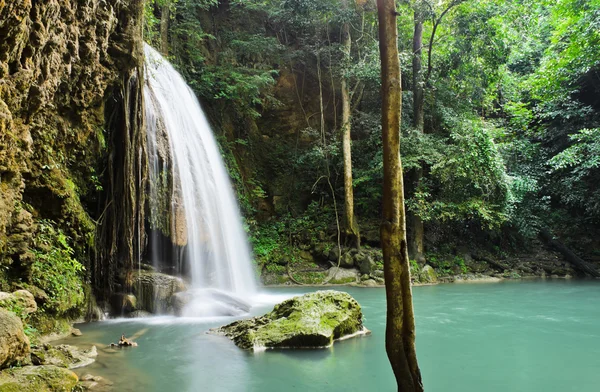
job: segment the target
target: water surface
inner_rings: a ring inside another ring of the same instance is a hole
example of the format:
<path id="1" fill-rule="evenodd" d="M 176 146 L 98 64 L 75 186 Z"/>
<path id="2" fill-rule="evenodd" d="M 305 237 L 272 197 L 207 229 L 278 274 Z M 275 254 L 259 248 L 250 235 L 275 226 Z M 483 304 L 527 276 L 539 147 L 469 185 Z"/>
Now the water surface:
<path id="1" fill-rule="evenodd" d="M 481 391 L 558 391 L 597 392 L 600 388 L 600 281 L 548 281 L 544 282 L 507 282 L 492 284 L 461 284 L 414 287 L 414 298 L 417 321 L 417 349 L 426 391 L 460 392 Z M 238 349 L 227 338 L 205 334 L 208 329 L 231 321 L 227 318 L 203 320 L 191 319 L 157 318 L 143 321 L 112 321 L 79 326 L 85 335 L 68 341 L 83 346 L 91 342 L 104 345 L 117 340 L 121 334 L 131 335 L 147 329 L 138 339 L 139 347 L 121 350 L 100 350 L 98 362 L 80 371 L 104 376 L 114 381 L 117 391 L 265 391 L 394 391 L 396 386 L 384 350 L 385 300 L 384 289 L 340 287 L 357 299 L 363 308 L 366 326 L 372 330 L 372 335 L 336 343 L 333 348 L 320 350 L 274 350 L 253 354 Z M 270 293 L 289 294 L 307 292 L 315 288 L 267 289 Z M 260 315 L 270 309 L 265 305 L 252 311 Z"/>

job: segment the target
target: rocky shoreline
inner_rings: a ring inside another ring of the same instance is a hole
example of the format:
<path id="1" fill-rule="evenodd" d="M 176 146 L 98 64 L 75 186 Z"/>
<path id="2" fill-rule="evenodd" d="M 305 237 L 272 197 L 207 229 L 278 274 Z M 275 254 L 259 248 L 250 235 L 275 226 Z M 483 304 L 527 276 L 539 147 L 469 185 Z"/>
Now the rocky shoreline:
<path id="1" fill-rule="evenodd" d="M 584 278 L 586 275 L 575 268 L 559 254 L 540 245 L 528 252 L 498 257 L 485 252 L 465 251 L 450 255 L 431 255 L 424 265 L 411 261 L 411 274 L 413 286 L 441 283 L 494 282 L 505 280 L 530 279 L 559 279 Z M 342 248 L 342 255 L 336 247 L 327 251 L 318 248 L 299 251 L 300 257 L 297 261 L 282 260 L 280 269 L 274 272 L 264 268 L 260 277 L 264 286 L 291 286 L 296 285 L 325 286 L 348 285 L 366 287 L 380 287 L 384 286 L 383 271 L 383 257 L 380 249 L 366 247 L 360 250 Z"/>
<path id="2" fill-rule="evenodd" d="M 30 316 L 39 310 L 33 295 L 25 290 L 18 290 L 12 293 L 0 292 L 0 391 L 7 392 L 17 392 L 71 391 L 75 388 L 82 390 L 88 390 L 100 385 L 110 384 L 100 377 L 88 375 L 80 379 L 72 370 L 84 367 L 93 363 L 98 353 L 95 345 L 84 349 L 71 345 L 64 344 L 53 346 L 46 341 L 63 337 L 63 335 L 49 335 L 42 337 L 38 336 L 28 323 Z M 76 336 L 82 335 L 80 331 L 72 328 L 69 334 Z"/>

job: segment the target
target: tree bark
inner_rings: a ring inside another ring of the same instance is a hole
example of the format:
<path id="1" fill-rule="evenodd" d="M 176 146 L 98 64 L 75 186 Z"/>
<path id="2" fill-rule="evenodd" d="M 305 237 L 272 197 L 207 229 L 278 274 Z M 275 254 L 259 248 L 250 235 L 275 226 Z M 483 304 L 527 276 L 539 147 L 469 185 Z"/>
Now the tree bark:
<path id="1" fill-rule="evenodd" d="M 345 240 L 349 246 L 360 248 L 360 235 L 354 212 L 353 184 L 352 169 L 351 146 L 351 109 L 350 94 L 348 86 L 348 81 L 345 75 L 342 75 L 341 80 L 342 112 L 342 139 L 343 155 L 344 177 L 345 203 Z M 344 64 L 345 68 L 349 64 L 351 49 L 351 38 L 349 25 L 347 22 L 342 25 L 342 44 L 344 55 Z M 348 9 L 347 0 L 343 0 L 342 5 L 344 9 Z"/>
<path id="2" fill-rule="evenodd" d="M 423 15 L 420 9 L 420 4 L 415 4 L 414 19 L 413 50 L 412 68 L 413 86 L 413 126 L 421 135 L 424 131 L 424 85 L 422 67 L 423 26 Z M 409 255 L 420 264 L 425 264 L 424 249 L 424 225 L 421 217 L 414 213 L 408 215 L 411 228 L 411 236 L 409 244 Z M 414 191 L 416 192 L 420 185 L 423 174 L 423 170 L 421 166 L 412 171 Z"/>
<path id="3" fill-rule="evenodd" d="M 410 279 L 410 272 L 407 248 L 401 159 L 399 154 L 400 140 L 401 100 L 401 78 L 397 42 L 397 14 L 394 0 L 377 0 L 379 25 L 379 44 L 381 60 L 382 94 L 382 123 L 384 182 L 383 187 L 383 218 L 381 226 L 381 238 L 384 261 L 384 271 L 386 286 L 387 312 L 386 333 L 386 351 L 396 378 L 399 392 L 423 391 L 421 376 L 417 361 L 415 346 L 415 326 Z"/>
<path id="4" fill-rule="evenodd" d="M 170 14 L 170 6 L 169 1 L 165 1 L 161 9 L 160 30 L 161 46 L 160 51 L 164 56 L 168 56 L 169 49 L 168 40 L 168 33 Z"/>

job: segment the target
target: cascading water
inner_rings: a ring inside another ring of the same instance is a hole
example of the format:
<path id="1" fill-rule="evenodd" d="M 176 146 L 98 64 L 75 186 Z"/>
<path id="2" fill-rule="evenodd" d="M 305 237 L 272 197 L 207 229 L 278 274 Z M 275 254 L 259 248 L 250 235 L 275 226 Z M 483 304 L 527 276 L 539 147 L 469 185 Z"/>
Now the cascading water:
<path id="1" fill-rule="evenodd" d="M 256 281 L 246 237 L 241 224 L 241 218 L 230 181 L 217 144 L 209 124 L 195 95 L 175 69 L 155 50 L 146 44 L 145 49 L 146 82 L 144 90 L 149 152 L 150 180 L 153 184 L 150 196 L 155 202 L 162 197 L 159 193 L 165 190 L 165 172 L 169 170 L 172 176 L 172 194 L 169 198 L 172 211 L 169 224 L 172 238 L 177 235 L 184 244 L 181 256 L 177 256 L 180 274 L 184 269 L 191 280 L 190 303 L 185 307 L 184 315 L 195 316 L 209 316 L 227 313 L 234 308 L 239 310 L 241 302 L 235 298 L 248 298 L 256 292 Z M 151 208 L 150 219 L 155 221 L 164 220 L 165 212 Z M 160 243 L 151 239 L 154 258 L 161 257 Z M 161 151 L 158 140 L 164 136 L 168 141 L 169 152 Z M 168 161 L 159 167 L 160 155 L 168 155 Z"/>

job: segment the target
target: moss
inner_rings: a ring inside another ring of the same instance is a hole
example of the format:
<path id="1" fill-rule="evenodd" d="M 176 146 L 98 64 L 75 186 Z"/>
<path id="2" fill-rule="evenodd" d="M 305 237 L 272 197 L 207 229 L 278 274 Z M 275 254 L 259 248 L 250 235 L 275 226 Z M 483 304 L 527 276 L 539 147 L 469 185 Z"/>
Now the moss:
<path id="1" fill-rule="evenodd" d="M 78 382 L 78 378 L 76 374 L 69 370 L 55 366 L 50 365 L 46 366 L 28 366 L 20 368 L 13 368 L 0 372 L 0 392 L 71 392 Z"/>
<path id="2" fill-rule="evenodd" d="M 228 336 L 240 347 L 246 349 L 252 349 L 257 346 L 262 347 L 322 347 L 331 345 L 335 339 L 363 330 L 362 319 L 362 314 L 360 306 L 349 294 L 330 290 L 306 294 L 299 297 L 295 297 L 275 306 L 273 311 L 261 317 L 238 321 L 223 327 L 218 331 Z"/>
<path id="3" fill-rule="evenodd" d="M 69 318 L 62 318 L 50 315 L 43 312 L 38 311 L 30 316 L 29 323 L 40 335 L 55 334 L 62 335 L 67 333 L 71 330 L 71 326 Z M 35 338 L 33 342 L 37 341 Z"/>
<path id="4" fill-rule="evenodd" d="M 352 283 L 356 281 L 356 278 L 352 277 L 343 277 L 345 278 L 337 279 L 333 279 L 328 283 L 335 284 L 345 284 Z"/>

